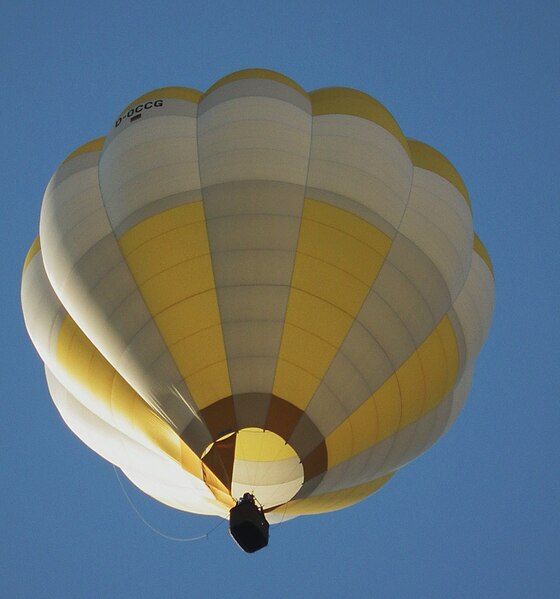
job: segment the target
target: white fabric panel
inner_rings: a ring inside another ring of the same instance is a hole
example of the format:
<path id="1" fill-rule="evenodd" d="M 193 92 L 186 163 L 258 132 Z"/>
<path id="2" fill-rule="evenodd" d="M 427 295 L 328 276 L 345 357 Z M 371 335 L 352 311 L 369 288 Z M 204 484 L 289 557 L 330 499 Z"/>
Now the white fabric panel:
<path id="1" fill-rule="evenodd" d="M 198 120 L 198 140 L 201 180 L 204 187 L 226 182 L 250 180 L 263 180 L 305 184 L 307 173 L 311 132 L 311 117 L 298 107 L 284 101 L 268 97 L 242 97 L 223 102 L 206 111 L 201 113 Z"/>
<path id="2" fill-rule="evenodd" d="M 490 326 L 495 299 L 495 288 L 493 276 L 485 262 L 477 253 L 473 251 L 471 267 L 466 283 L 454 304 L 455 311 L 461 323 L 467 348 L 468 359 L 473 359 L 480 350 Z"/>
<path id="3" fill-rule="evenodd" d="M 412 178 L 412 166 L 410 159 L 399 141 L 383 128 L 372 122 L 358 117 L 347 115 L 322 115 L 313 118 L 313 137 L 308 179 L 307 183 L 309 187 L 327 190 L 355 200 L 364 205 L 377 214 L 391 225 L 397 228 L 405 208 Z"/>
<path id="4" fill-rule="evenodd" d="M 450 428 L 462 410 L 467 399 L 471 388 L 474 372 L 474 363 L 470 362 L 465 369 L 461 378 L 456 385 L 453 391 L 453 395 L 447 422 L 442 434 Z"/>
<path id="5" fill-rule="evenodd" d="M 233 478 L 238 484 L 250 485 L 256 483 L 263 486 L 276 485 L 286 481 L 298 480 L 301 486 L 303 473 L 303 467 L 298 457 L 296 457 L 274 461 L 255 461 L 239 459 L 236 458 L 234 465 Z"/>
<path id="6" fill-rule="evenodd" d="M 299 490 L 303 482 L 303 467 L 298 457 L 272 462 L 259 462 L 236 459 L 234 463 L 232 486 L 232 497 L 240 497 L 246 492 L 254 493 L 264 507 L 271 507 L 289 501 Z"/>
<path id="7" fill-rule="evenodd" d="M 415 167 L 410 198 L 399 231 L 413 242 L 430 258 L 445 280 L 452 299 L 457 296 L 466 279 L 470 266 L 473 237 L 472 219 L 468 204 L 458 190 L 449 182 L 433 172 Z"/>
<path id="8" fill-rule="evenodd" d="M 82 154 L 62 164 L 52 177 L 43 197 L 40 222 L 40 234 L 46 271 L 56 292 L 64 300 L 64 293 L 73 269 L 84 253 L 112 232 L 106 216 L 99 190 L 97 164 L 98 153 L 87 153 L 87 161 Z M 75 161 L 86 168 L 77 172 Z"/>
<path id="9" fill-rule="evenodd" d="M 43 362 L 52 364 L 56 355 L 56 342 L 61 324 L 67 312 L 62 307 L 60 301 L 54 292 L 45 273 L 41 251 L 38 251 L 30 261 L 22 277 L 21 298 L 24 320 L 28 333 Z"/>
<path id="10" fill-rule="evenodd" d="M 136 484 L 144 491 L 167 505 L 195 513 L 224 515 L 225 510 L 220 506 L 204 483 L 184 470 L 167 455 L 154 445 L 134 427 L 129 426 L 125 432 L 117 428 L 91 411 L 66 389 L 53 373 L 46 369 L 47 381 L 52 398 L 65 423 L 80 440 L 103 458 L 122 469 L 130 479 L 129 472 L 137 480 Z M 139 472 L 143 473 L 138 477 L 134 476 Z"/>
<path id="11" fill-rule="evenodd" d="M 175 509 L 203 515 L 213 515 L 225 518 L 229 517 L 229 509 L 224 509 L 223 505 L 216 502 L 213 496 L 198 497 L 192 487 L 188 478 L 179 478 L 182 471 L 180 467 L 169 461 L 163 464 L 158 462 L 141 459 L 136 467 L 128 467 L 122 471 L 132 483 L 144 492 L 156 500 Z"/>
<path id="12" fill-rule="evenodd" d="M 192 112 L 192 104 L 179 100 L 165 99 L 163 107 L 146 119 L 139 121 L 116 133 L 106 145 L 102 153 L 99 165 L 99 181 L 109 220 L 115 230 L 133 214 L 151 203 L 160 199 L 200 188 L 197 151 L 197 129 L 196 118 L 188 115 Z M 174 113 L 181 104 L 187 114 L 182 116 L 175 114 L 165 114 L 168 105 L 172 105 Z"/>
<path id="13" fill-rule="evenodd" d="M 73 161 L 89 165 L 93 157 L 86 163 L 81 155 L 64 163 L 54 176 L 45 194 L 40 224 L 44 262 L 51 283 L 68 312 L 96 347 L 138 393 L 179 432 L 193 419 L 192 400 L 151 316 L 145 305 L 111 230 L 97 183 L 97 169 L 89 166 L 83 171 L 77 171 Z M 171 388 L 179 390 L 179 397 L 173 392 Z M 117 139 L 112 142 L 111 147 L 118 143 Z M 90 233 L 83 233 L 84 226 Z M 82 218 L 82 212 L 88 216 Z"/>

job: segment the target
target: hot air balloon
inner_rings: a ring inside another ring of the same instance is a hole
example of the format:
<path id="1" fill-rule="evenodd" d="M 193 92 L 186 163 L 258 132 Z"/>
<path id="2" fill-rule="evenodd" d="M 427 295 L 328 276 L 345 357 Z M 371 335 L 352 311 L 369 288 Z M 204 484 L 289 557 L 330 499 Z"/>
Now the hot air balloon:
<path id="1" fill-rule="evenodd" d="M 232 535 L 246 551 L 256 551 L 268 542 L 268 523 L 344 508 L 376 492 L 399 469 L 430 447 L 453 424 L 468 394 L 475 360 L 489 327 L 494 301 L 494 282 L 490 257 L 473 230 L 470 200 L 461 177 L 447 159 L 431 146 L 405 137 L 387 109 L 367 94 L 350 88 L 328 88 L 307 92 L 292 80 L 274 71 L 251 69 L 230 74 L 203 92 L 181 87 L 159 88 L 136 99 L 117 116 L 106 136 L 84 144 L 66 158 L 49 181 L 42 204 L 39 233 L 24 262 L 22 301 L 26 327 L 45 365 L 49 392 L 66 425 L 89 447 L 122 470 L 135 485 L 160 502 L 187 512 L 230 517 Z"/>

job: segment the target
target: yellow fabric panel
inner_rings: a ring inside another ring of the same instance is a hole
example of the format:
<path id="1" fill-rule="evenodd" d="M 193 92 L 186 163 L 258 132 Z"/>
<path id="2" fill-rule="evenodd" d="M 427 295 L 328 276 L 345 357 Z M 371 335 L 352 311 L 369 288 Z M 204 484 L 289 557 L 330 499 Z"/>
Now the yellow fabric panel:
<path id="1" fill-rule="evenodd" d="M 311 221 L 315 221 L 333 229 L 338 229 L 358 240 L 380 254 L 385 256 L 388 252 L 391 246 L 392 241 L 390 237 L 364 220 L 345 210 L 334 207 L 324 202 L 308 198 L 306 198 L 304 206 L 303 217 Z"/>
<path id="2" fill-rule="evenodd" d="M 148 218 L 132 228 L 121 237 L 119 243 L 142 296 L 179 371 L 183 377 L 199 410 L 231 394 L 224 344 L 202 203 L 196 202 L 176 207 Z M 209 376 L 213 380 L 205 381 L 203 376 Z"/>
<path id="3" fill-rule="evenodd" d="M 377 100 L 365 93 L 351 88 L 337 87 L 321 88 L 310 93 L 313 116 L 318 116 L 332 114 L 345 114 L 360 117 L 371 121 L 382 127 L 394 136 L 401 144 L 405 150 L 409 154 L 407 141 L 397 122 L 387 108 Z"/>
<path id="4" fill-rule="evenodd" d="M 450 319 L 446 315 L 427 338 L 409 358 L 387 379 L 383 385 L 336 429 L 326 439 L 329 469 L 373 446 L 414 422 L 436 407 L 448 394 L 456 383 L 459 364 L 459 353 L 455 335 Z"/>
<path id="5" fill-rule="evenodd" d="M 120 237 L 119 242 L 123 254 L 128 255 L 144 244 L 169 231 L 199 222 L 203 222 L 205 218 L 203 204 L 200 200 L 169 209 L 151 218 L 149 218 L 139 223 Z"/>
<path id="6" fill-rule="evenodd" d="M 206 327 L 214 326 L 220 324 L 220 316 L 217 304 L 215 300 L 215 289 L 209 290 L 187 298 L 168 307 L 154 317 L 159 330 L 170 346 Z"/>
<path id="7" fill-rule="evenodd" d="M 353 321 L 351 316 L 336 306 L 320 298 L 298 289 L 292 288 L 290 295 L 287 309 L 290 316 L 290 323 L 295 327 L 305 330 L 333 346 L 337 346 L 341 338 L 345 335 Z"/>
<path id="8" fill-rule="evenodd" d="M 353 487 L 306 498 L 299 500 L 294 500 L 285 505 L 281 506 L 273 511 L 286 517 L 293 517 L 301 515 L 308 515 L 329 512 L 345 508 L 358 502 L 364 499 L 378 490 L 391 479 L 394 473 L 391 473 L 378 479 Z"/>
<path id="9" fill-rule="evenodd" d="M 106 137 L 100 137 L 86 143 L 82 145 L 71 153 L 66 158 L 63 162 L 63 164 L 76 157 L 76 156 L 90 152 L 97 152 L 102 150 Z"/>
<path id="10" fill-rule="evenodd" d="M 154 317 L 158 314 L 189 297 L 214 289 L 214 281 L 210 254 L 206 254 L 180 263 L 157 274 L 144 283 L 138 283 L 137 272 L 132 266 L 131 269 L 145 302 Z"/>
<path id="11" fill-rule="evenodd" d="M 246 428 L 238 431 L 235 447 L 235 459 L 259 462 L 269 462 L 290 459 L 298 456 L 291 446 L 286 443 L 283 438 L 271 431 L 255 428 Z"/>
<path id="12" fill-rule="evenodd" d="M 302 409 L 306 407 L 313 393 L 339 348 L 381 268 L 391 244 L 390 239 L 374 226 L 342 209 L 314 200 L 306 199 L 304 207 L 292 280 L 274 385 L 274 393 Z M 301 389 L 296 389 L 290 378 L 298 367 L 309 375 Z"/>
<path id="13" fill-rule="evenodd" d="M 286 322 L 284 328 L 280 353 L 280 358 L 302 366 L 312 375 L 318 379 L 322 378 L 326 367 L 333 358 L 337 348 L 324 341 L 319 337 L 300 328 L 292 325 Z"/>
<path id="14" fill-rule="evenodd" d="M 186 379 L 192 374 L 202 370 L 209 365 L 218 363 L 225 360 L 225 352 L 223 346 L 223 342 L 221 324 L 203 329 L 183 338 L 178 342 L 168 347 L 179 365 L 181 365 L 181 371 Z"/>
<path id="15" fill-rule="evenodd" d="M 161 420 L 100 353 L 70 317 L 66 316 L 60 328 L 56 349 L 57 360 L 69 375 L 90 391 L 112 416 L 122 424 L 138 431 L 155 446 L 197 478 L 202 479 L 202 471 L 199 458 L 183 442 L 165 422 Z"/>
<path id="16" fill-rule="evenodd" d="M 199 409 L 203 409 L 222 398 L 227 397 L 231 394 L 231 388 L 228 373 L 227 362 L 224 360 L 216 363 L 210 364 L 204 368 L 185 377 L 185 382 Z"/>
<path id="17" fill-rule="evenodd" d="M 205 224 L 202 220 L 195 223 L 181 226 L 155 237 L 142 245 L 130 254 L 126 255 L 128 262 L 134 265 L 138 283 L 141 284 L 162 272 L 180 263 L 197 258 L 208 257 L 209 251 Z"/>
<path id="18" fill-rule="evenodd" d="M 494 276 L 494 272 L 493 265 L 491 261 L 490 257 L 486 248 L 478 236 L 475 233 L 473 241 L 473 249 L 484 261 L 487 265 L 492 275 Z"/>
<path id="19" fill-rule="evenodd" d="M 307 92 L 295 82 L 286 76 L 272 70 L 253 68 L 251 69 L 245 69 L 230 74 L 222 78 L 215 83 L 205 92 L 205 96 L 222 86 L 235 81 L 245 79 L 269 79 L 286 85 L 298 91 L 303 95 L 307 97 Z"/>
<path id="20" fill-rule="evenodd" d="M 408 139 L 408 143 L 413 164 L 417 167 L 434 172 L 447 180 L 457 188 L 463 196 L 470 208 L 471 206 L 467 189 L 461 177 L 456 169 L 446 157 L 434 148 L 424 143 L 412 139 Z"/>
<path id="21" fill-rule="evenodd" d="M 369 290 L 369 286 L 360 281 L 347 272 L 319 259 L 298 252 L 295 264 L 292 282 L 292 287 L 316 296 L 338 307 L 352 316 L 357 312 Z"/>
<path id="22" fill-rule="evenodd" d="M 446 315 L 440 322 L 435 330 L 417 350 L 421 362 L 426 384 L 426 403 L 422 412 L 425 413 L 436 407 L 438 403 L 442 400 L 455 384 L 459 364 L 458 347 L 451 323 Z"/>
<path id="23" fill-rule="evenodd" d="M 311 374 L 300 366 L 283 359 L 280 357 L 278 361 L 276 374 L 274 384 L 274 394 L 282 398 L 303 410 L 319 384 L 321 379 Z"/>
<path id="24" fill-rule="evenodd" d="M 304 217 L 302 221 L 298 251 L 302 254 L 317 258 L 347 272 L 361 282 L 367 285 L 371 282 L 372 277 L 377 273 L 383 261 L 383 256 L 374 251 L 368 246 L 344 232 L 317 222 L 309 220 Z M 351 255 L 353 260 L 348 260 Z"/>
<path id="25" fill-rule="evenodd" d="M 176 86 L 170 86 L 156 89 L 146 93 L 127 105 L 125 109 L 121 112 L 126 112 L 132 107 L 150 100 L 170 98 L 168 99 L 179 99 L 191 102 L 197 104 L 202 96 L 202 92 L 191 88 Z"/>
<path id="26" fill-rule="evenodd" d="M 23 267 L 22 274 L 25 272 L 29 264 L 33 258 L 41 249 L 40 238 L 37 236 L 30 247 L 25 259 Z"/>

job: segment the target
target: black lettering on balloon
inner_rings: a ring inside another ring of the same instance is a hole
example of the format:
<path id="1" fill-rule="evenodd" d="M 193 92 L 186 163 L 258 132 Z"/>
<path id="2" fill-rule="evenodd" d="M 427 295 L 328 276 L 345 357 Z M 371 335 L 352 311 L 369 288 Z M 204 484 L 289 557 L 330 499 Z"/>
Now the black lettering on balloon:
<path id="1" fill-rule="evenodd" d="M 140 118 L 141 117 L 141 113 L 144 109 L 147 110 L 153 107 L 163 107 L 163 99 L 158 99 L 154 101 L 148 101 L 142 104 L 140 104 L 130 109 L 124 114 L 119 117 L 116 121 L 114 127 L 116 128 L 122 123 L 123 119 L 128 118 L 132 122 Z"/>

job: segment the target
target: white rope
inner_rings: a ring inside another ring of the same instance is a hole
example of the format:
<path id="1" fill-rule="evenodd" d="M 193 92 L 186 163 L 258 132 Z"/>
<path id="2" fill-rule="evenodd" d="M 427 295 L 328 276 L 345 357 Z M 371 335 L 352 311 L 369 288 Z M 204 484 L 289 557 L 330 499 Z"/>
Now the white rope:
<path id="1" fill-rule="evenodd" d="M 206 533 L 198 536 L 185 538 L 170 536 L 158 530 L 146 520 L 136 507 L 128 493 L 119 475 L 117 467 L 113 465 L 114 472 L 122 491 L 126 498 L 130 506 L 139 519 L 152 531 L 165 539 L 176 542 L 193 542 L 205 539 L 207 540 L 210 534 L 213 532 L 227 520 L 223 519 L 215 526 Z"/>

